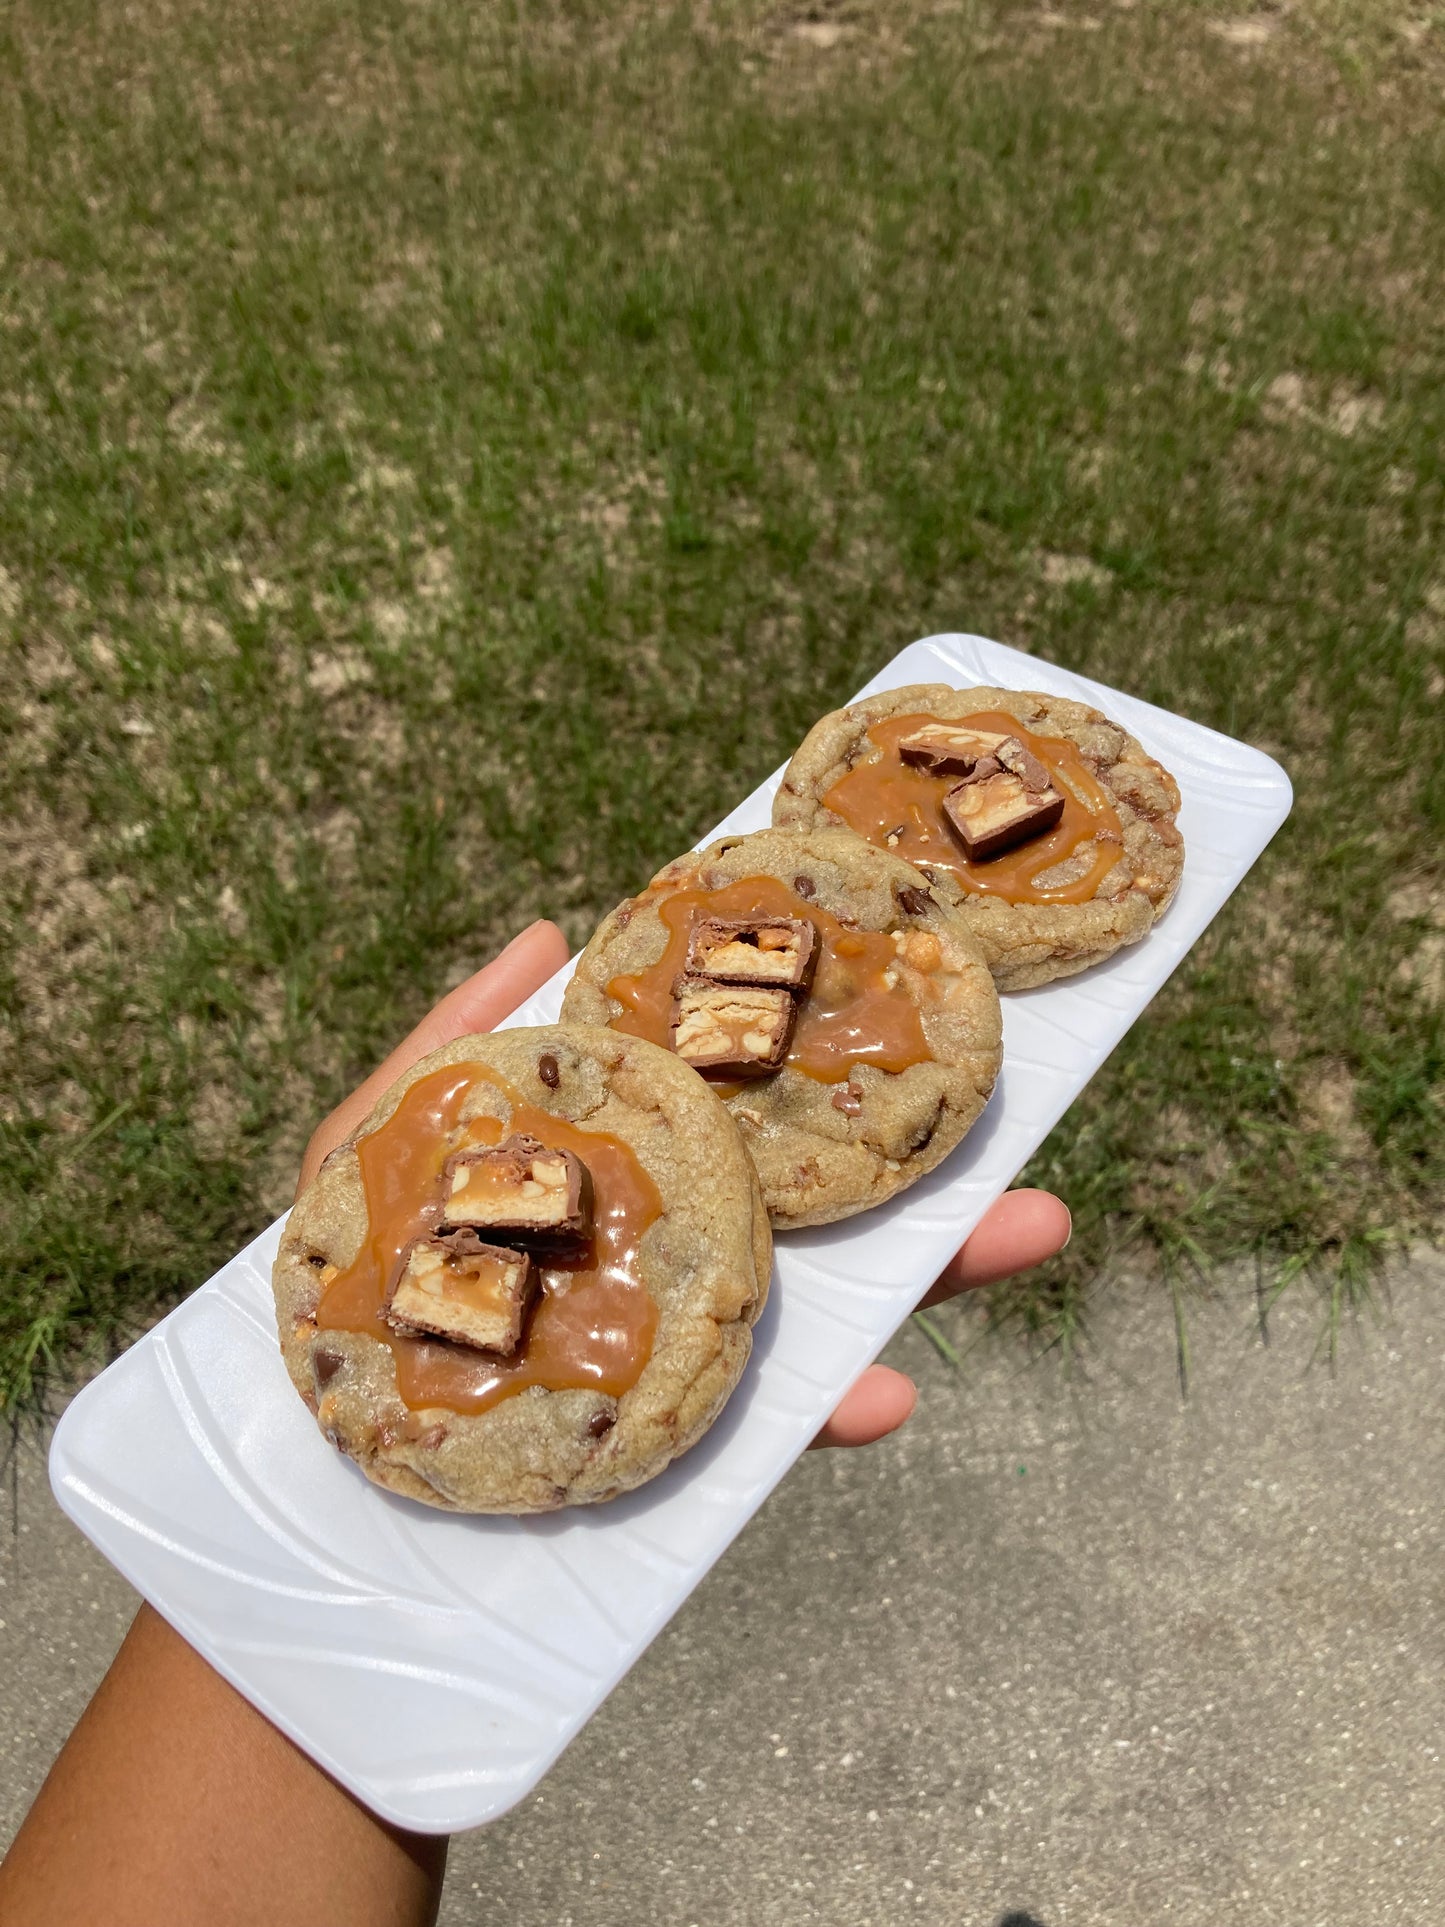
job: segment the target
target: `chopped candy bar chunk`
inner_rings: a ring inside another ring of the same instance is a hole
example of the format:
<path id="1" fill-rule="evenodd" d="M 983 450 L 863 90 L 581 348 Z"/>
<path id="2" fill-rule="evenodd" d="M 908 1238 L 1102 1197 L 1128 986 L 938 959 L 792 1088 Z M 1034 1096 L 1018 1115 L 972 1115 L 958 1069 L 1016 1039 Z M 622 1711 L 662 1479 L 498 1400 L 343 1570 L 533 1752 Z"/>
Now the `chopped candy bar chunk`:
<path id="1" fill-rule="evenodd" d="M 989 732 L 933 721 L 898 742 L 898 752 L 902 761 L 922 768 L 931 774 L 968 774 L 980 762 L 995 756 L 1000 746 L 1013 739 Z"/>
<path id="2" fill-rule="evenodd" d="M 584 1244 L 592 1232 L 592 1182 L 585 1165 L 573 1153 L 548 1147 L 532 1137 L 516 1134 L 493 1148 L 463 1151 L 449 1159 L 443 1173 L 441 1216 L 444 1227 L 468 1226 L 505 1237 L 508 1241 L 537 1242 L 550 1246 Z"/>
<path id="3" fill-rule="evenodd" d="M 1019 777 L 1030 792 L 1042 793 L 1050 788 L 1050 775 L 1045 765 L 1017 739 L 1010 737 L 1000 744 L 995 754 L 999 764 Z"/>
<path id="4" fill-rule="evenodd" d="M 985 860 L 1055 827 L 1064 809 L 1064 797 L 1050 787 L 1039 793 L 1029 788 L 1024 777 L 1007 770 L 999 770 L 980 781 L 962 781 L 943 798 L 943 813 L 972 861 Z"/>
<path id="5" fill-rule="evenodd" d="M 672 1027 L 672 1042 L 675 1053 L 696 1069 L 741 1078 L 764 1076 L 782 1067 L 790 1039 L 798 1004 L 785 988 L 720 985 L 703 978 L 684 978 L 679 985 Z"/>
<path id="6" fill-rule="evenodd" d="M 416 1239 L 407 1249 L 385 1306 L 385 1319 L 395 1332 L 416 1336 L 432 1336 L 504 1355 L 512 1353 L 519 1343 L 526 1311 L 536 1290 L 537 1276 L 529 1255 L 482 1242 L 470 1229 L 441 1237 Z"/>
<path id="7" fill-rule="evenodd" d="M 749 919 L 704 918 L 691 931 L 686 961 L 687 974 L 706 977 L 716 983 L 746 985 L 775 985 L 798 991 L 807 988 L 816 965 L 818 945 L 815 926 L 805 918 L 761 918 Z"/>

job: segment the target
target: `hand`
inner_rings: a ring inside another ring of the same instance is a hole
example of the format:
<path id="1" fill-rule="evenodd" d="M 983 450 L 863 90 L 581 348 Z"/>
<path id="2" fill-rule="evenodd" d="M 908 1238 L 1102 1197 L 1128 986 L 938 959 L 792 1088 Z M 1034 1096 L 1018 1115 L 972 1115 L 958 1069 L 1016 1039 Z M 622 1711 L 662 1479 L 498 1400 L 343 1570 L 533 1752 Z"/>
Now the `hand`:
<path id="1" fill-rule="evenodd" d="M 961 1293 L 1000 1280 L 1045 1261 L 1065 1246 L 1071 1234 L 1071 1216 L 1061 1199 L 1043 1190 L 1018 1190 L 999 1198 L 921 1301 L 921 1308 L 938 1305 Z M 814 1446 L 857 1446 L 872 1443 L 900 1427 L 912 1413 L 917 1399 L 916 1387 L 906 1375 L 885 1365 L 872 1365 L 855 1382 L 814 1442 Z"/>
<path id="2" fill-rule="evenodd" d="M 278 1733 L 149 1608 L 143 1606 L 116 1662 L 63 1750 L 0 1869 L 0 1919 L 41 1927 L 68 1927 L 76 1920 L 102 1919 L 119 1927 L 161 1920 L 183 1927 L 264 1921 L 275 1927 L 343 1918 L 354 1927 L 425 1927 L 437 1919 L 446 1841 L 409 1835 L 373 1817 Z M 495 1026 L 567 960 L 567 945 L 557 927 L 542 921 L 525 930 L 494 962 L 445 997 L 388 1059 L 314 1134 L 302 1164 L 301 1185 L 310 1182 L 325 1155 L 361 1124 L 385 1089 L 419 1057 L 456 1037 Z M 1068 1237 L 1068 1213 L 1059 1201 L 1041 1192 L 1018 1192 L 999 1200 L 924 1300 L 929 1305 L 1050 1256 Z M 903 1424 L 914 1404 L 915 1389 L 904 1375 L 875 1365 L 851 1388 L 817 1443 L 866 1444 Z"/>
<path id="3" fill-rule="evenodd" d="M 461 1035 L 492 1029 L 567 961 L 569 950 L 560 929 L 543 920 L 522 931 L 494 961 L 449 993 L 366 1081 L 327 1118 L 312 1137 L 302 1162 L 298 1192 L 311 1181 L 325 1156 L 362 1123 L 384 1091 L 418 1058 Z M 923 1306 L 934 1306 L 962 1292 L 991 1283 L 1044 1261 L 1066 1245 L 1071 1230 L 1069 1211 L 1059 1199 L 1041 1190 L 1012 1191 L 997 1201 L 924 1298 Z M 888 1366 L 874 1365 L 863 1372 L 813 1443 L 828 1446 L 857 1446 L 874 1442 L 901 1426 L 912 1412 L 918 1394 L 910 1378 Z"/>

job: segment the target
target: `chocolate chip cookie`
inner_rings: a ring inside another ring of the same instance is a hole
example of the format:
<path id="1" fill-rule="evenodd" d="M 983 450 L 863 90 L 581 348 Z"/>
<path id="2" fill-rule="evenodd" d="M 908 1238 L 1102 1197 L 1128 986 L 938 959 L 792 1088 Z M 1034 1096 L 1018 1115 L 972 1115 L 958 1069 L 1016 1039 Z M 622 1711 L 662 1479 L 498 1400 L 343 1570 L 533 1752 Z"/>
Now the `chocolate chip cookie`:
<path id="1" fill-rule="evenodd" d="M 842 826 L 914 864 L 939 887 L 955 890 L 1001 991 L 1026 989 L 1075 973 L 1142 939 L 1168 906 L 1182 875 L 1184 850 L 1176 819 L 1181 797 L 1173 779 L 1130 734 L 1089 706 L 1045 693 L 937 685 L 892 689 L 824 717 L 812 729 L 790 762 L 774 804 L 773 821 L 780 828 L 810 830 Z"/>
<path id="2" fill-rule="evenodd" d="M 289 1216 L 272 1277 L 286 1369 L 329 1438 L 377 1483 L 436 1507 L 477 1513 L 529 1513 L 608 1499 L 653 1477 L 704 1433 L 738 1382 L 768 1286 L 772 1240 L 756 1176 L 733 1120 L 717 1094 L 669 1050 L 609 1029 L 569 1023 L 464 1038 L 419 1061 L 386 1093 L 361 1129 L 330 1155 Z"/>
<path id="3" fill-rule="evenodd" d="M 564 997 L 563 1018 L 647 1038 L 713 1081 L 742 1133 L 775 1228 L 829 1223 L 882 1203 L 934 1168 L 963 1137 L 983 1110 L 1000 1066 L 1001 1022 L 997 995 L 979 947 L 950 897 L 897 857 L 837 829 L 802 833 L 778 829 L 725 839 L 666 866 L 640 896 L 624 902 L 606 918 L 586 947 Z"/>

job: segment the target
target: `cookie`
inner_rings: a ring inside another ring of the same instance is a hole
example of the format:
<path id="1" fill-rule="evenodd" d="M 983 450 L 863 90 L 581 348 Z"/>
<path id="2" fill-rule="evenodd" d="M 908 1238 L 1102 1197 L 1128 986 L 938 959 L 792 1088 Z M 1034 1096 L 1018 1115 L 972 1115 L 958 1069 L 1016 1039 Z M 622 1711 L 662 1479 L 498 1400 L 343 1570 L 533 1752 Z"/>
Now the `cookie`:
<path id="1" fill-rule="evenodd" d="M 331 1154 L 290 1215 L 272 1275 L 281 1345 L 289 1375 L 330 1439 L 377 1483 L 439 1508 L 476 1513 L 532 1513 L 608 1499 L 653 1477 L 703 1435 L 740 1379 L 769 1283 L 772 1241 L 756 1177 L 733 1121 L 712 1089 L 668 1051 L 615 1031 L 565 1024 L 466 1037 L 420 1060 L 386 1093 L 361 1129 Z"/>
<path id="2" fill-rule="evenodd" d="M 937 1165 L 975 1123 L 992 1089 L 1001 1061 L 1001 1020 L 997 996 L 984 959 L 961 916 L 912 866 L 844 831 L 769 831 L 722 839 L 665 867 L 643 894 L 614 909 L 587 944 L 564 997 L 563 1017 L 666 1043 L 717 1084 L 751 1154 L 774 1227 L 817 1225 L 852 1216 L 895 1195 Z"/>
<path id="3" fill-rule="evenodd" d="M 775 799 L 773 821 L 780 828 L 807 830 L 844 826 L 961 893 L 968 922 L 1002 991 L 1022 990 L 1073 974 L 1142 939 L 1170 903 L 1183 872 L 1183 841 L 1175 821 L 1181 798 L 1174 780 L 1127 732 L 1087 705 L 1043 693 L 937 684 L 893 689 L 821 718 L 794 755 Z"/>

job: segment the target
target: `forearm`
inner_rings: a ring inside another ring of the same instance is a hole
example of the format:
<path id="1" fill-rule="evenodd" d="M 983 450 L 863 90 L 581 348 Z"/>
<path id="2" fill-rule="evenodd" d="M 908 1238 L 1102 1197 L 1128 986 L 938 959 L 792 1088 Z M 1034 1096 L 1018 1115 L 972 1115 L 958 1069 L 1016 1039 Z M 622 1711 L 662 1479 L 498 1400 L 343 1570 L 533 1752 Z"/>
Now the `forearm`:
<path id="1" fill-rule="evenodd" d="M 68 1927 L 87 1919 L 114 1927 L 258 1927 L 299 1927 L 344 1920 L 348 1927 L 421 1927 L 435 1919 L 447 1843 L 390 1829 L 351 1799 L 268 1723 L 149 1608 L 143 1607 L 104 1682 L 57 1760 L 0 1873 L 0 1922 L 36 1927 Z"/>

